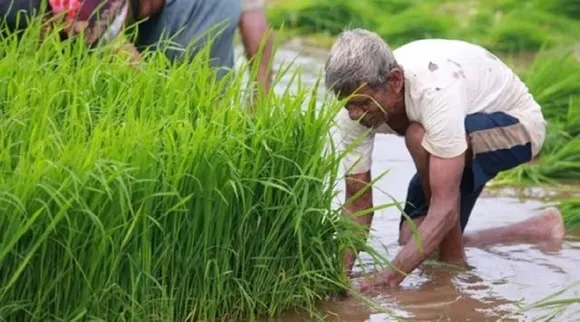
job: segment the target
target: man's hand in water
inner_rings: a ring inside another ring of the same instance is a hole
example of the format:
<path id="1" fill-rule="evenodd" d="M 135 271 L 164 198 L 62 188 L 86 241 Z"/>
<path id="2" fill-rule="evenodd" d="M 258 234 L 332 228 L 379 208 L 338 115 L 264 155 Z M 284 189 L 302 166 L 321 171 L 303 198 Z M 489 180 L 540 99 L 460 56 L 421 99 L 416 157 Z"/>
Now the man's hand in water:
<path id="1" fill-rule="evenodd" d="M 441 260 L 459 262 L 464 260 L 462 237 L 459 222 L 460 182 L 463 171 L 465 156 L 462 154 L 456 157 L 443 159 L 435 156 L 430 156 L 429 163 L 429 184 L 431 192 L 430 206 L 427 215 L 418 228 L 422 249 L 419 248 L 414 239 L 406 243 L 393 261 L 393 265 L 400 271 L 390 268 L 373 276 L 360 286 L 360 291 L 364 292 L 374 287 L 387 286 L 398 286 L 408 274 L 417 267 L 439 247 Z"/>

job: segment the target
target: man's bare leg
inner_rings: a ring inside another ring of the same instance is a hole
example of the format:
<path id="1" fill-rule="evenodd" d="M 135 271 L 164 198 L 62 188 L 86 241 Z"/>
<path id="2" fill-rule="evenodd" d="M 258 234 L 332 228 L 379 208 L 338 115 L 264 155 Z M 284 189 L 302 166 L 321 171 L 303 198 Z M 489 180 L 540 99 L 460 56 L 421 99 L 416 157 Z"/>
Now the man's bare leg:
<path id="1" fill-rule="evenodd" d="M 513 224 L 471 232 L 466 232 L 463 236 L 463 245 L 466 247 L 482 247 L 499 244 L 516 243 L 527 243 L 531 244 L 552 243 L 560 243 L 563 241 L 565 230 L 563 219 L 560 212 L 554 208 L 548 208 L 539 215 Z M 406 244 L 412 236 L 412 231 L 408 224 L 404 222 L 400 231 L 399 244 L 402 245 Z M 424 218 L 424 217 L 421 217 L 414 220 L 418 227 Z"/>
<path id="2" fill-rule="evenodd" d="M 467 258 L 464 248 L 464 242 L 462 237 L 461 226 L 460 222 L 458 219 L 453 229 L 451 229 L 447 235 L 440 244 L 439 249 L 439 259 L 443 262 L 459 265 L 460 266 L 466 264 Z M 457 216 L 459 219 L 459 214 Z"/>
<path id="3" fill-rule="evenodd" d="M 565 230 L 562 216 L 558 210 L 554 208 L 550 208 L 545 210 L 542 214 L 524 221 L 501 227 L 487 229 L 464 234 L 462 241 L 463 246 L 468 247 L 482 247 L 495 244 L 510 243 L 528 243 L 561 242 L 564 236 Z M 424 191 L 428 189 L 424 200 L 429 201 L 428 182 L 422 180 L 428 177 L 427 171 L 429 154 L 421 145 L 424 134 L 424 129 L 419 123 L 411 123 L 405 136 L 406 144 L 420 175 Z M 404 221 L 400 231 L 399 242 L 400 246 L 406 244 L 412 236 L 412 231 L 406 222 Z M 442 246 L 442 255 L 449 259 L 450 256 L 460 255 L 461 251 L 450 249 L 446 247 L 447 251 L 443 252 Z M 471 161 L 471 147 L 469 146 L 466 156 L 466 162 L 468 165 Z M 418 228 L 424 217 L 420 217 L 413 219 Z"/>
<path id="4" fill-rule="evenodd" d="M 405 136 L 405 142 L 408 150 L 412 157 L 420 177 L 421 184 L 424 195 L 424 200 L 428 206 L 431 194 L 429 183 L 429 160 L 430 156 L 428 152 L 423 148 L 422 144 L 425 133 L 424 128 L 418 123 L 412 122 L 407 129 Z M 460 215 L 456 214 L 457 220 L 453 229 L 451 229 L 441 242 L 438 248 L 440 260 L 451 263 L 462 264 L 466 262 L 466 257 L 463 246 L 460 221 L 459 220 Z M 417 223 L 418 228 L 421 223 Z M 406 238 L 405 243 L 409 240 Z M 405 222 L 403 225 L 406 226 Z"/>
<path id="5" fill-rule="evenodd" d="M 482 247 L 496 244 L 511 243 L 529 243 L 533 244 L 538 243 L 562 243 L 565 233 L 565 228 L 563 218 L 560 212 L 555 208 L 547 208 L 540 215 L 506 226 L 475 231 L 464 235 L 464 244 L 468 247 Z"/>

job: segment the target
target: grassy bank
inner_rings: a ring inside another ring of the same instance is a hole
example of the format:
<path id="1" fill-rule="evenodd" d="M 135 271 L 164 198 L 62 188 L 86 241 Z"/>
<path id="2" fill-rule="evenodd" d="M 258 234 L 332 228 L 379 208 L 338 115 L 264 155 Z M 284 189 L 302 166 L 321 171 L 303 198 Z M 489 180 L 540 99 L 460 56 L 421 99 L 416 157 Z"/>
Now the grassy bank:
<path id="1" fill-rule="evenodd" d="M 101 54 L 107 47 L 88 52 L 80 41 L 61 43 L 54 33 L 40 45 L 37 28 L 31 28 L 18 47 L 14 37 L 3 41 L 0 50 L 0 208 L 3 214 L 0 220 L 0 316 L 7 321 L 137 320 L 142 321 L 247 320 L 264 315 L 274 315 L 293 307 L 311 307 L 317 299 L 342 290 L 344 283 L 341 255 L 347 245 L 364 246 L 350 222 L 332 206 L 339 154 L 325 153 L 327 133 L 336 110 L 330 102 L 324 110 L 316 109 L 314 89 L 299 89 L 257 100 L 253 117 L 246 110 L 241 72 L 219 82 L 212 77 L 205 55 L 200 55 L 192 62 L 169 66 L 160 54 L 134 70 L 119 56 Z"/>

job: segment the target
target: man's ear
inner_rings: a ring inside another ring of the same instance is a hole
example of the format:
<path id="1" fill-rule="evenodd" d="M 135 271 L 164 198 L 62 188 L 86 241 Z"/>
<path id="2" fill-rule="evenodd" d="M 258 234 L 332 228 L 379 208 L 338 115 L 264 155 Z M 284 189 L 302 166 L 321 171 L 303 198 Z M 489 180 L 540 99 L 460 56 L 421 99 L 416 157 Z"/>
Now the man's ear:
<path id="1" fill-rule="evenodd" d="M 398 94 L 398 93 L 402 92 L 404 83 L 404 76 L 403 71 L 399 68 L 393 68 L 389 73 L 387 77 L 387 80 L 388 86 L 393 92 Z"/>

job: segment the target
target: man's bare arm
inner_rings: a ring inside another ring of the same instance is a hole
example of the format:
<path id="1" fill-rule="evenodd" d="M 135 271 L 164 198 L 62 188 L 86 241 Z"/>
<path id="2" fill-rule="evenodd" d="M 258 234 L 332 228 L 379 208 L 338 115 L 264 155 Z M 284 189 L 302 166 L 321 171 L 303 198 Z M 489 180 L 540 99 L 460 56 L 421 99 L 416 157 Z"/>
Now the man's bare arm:
<path id="1" fill-rule="evenodd" d="M 393 265 L 399 270 L 407 274 L 414 270 L 429 256 L 433 253 L 444 238 L 456 224 L 459 214 L 460 184 L 464 166 L 465 158 L 462 154 L 454 158 L 444 159 L 434 156 L 430 156 L 429 165 L 429 174 L 431 193 L 431 204 L 426 217 L 419 227 L 419 233 L 422 237 L 423 250 L 421 252 L 413 238 L 405 245 L 393 261 Z M 406 276 L 392 269 L 390 269 L 378 275 L 374 286 L 386 285 L 397 286 Z M 363 291 L 370 286 L 364 286 Z"/>
<path id="2" fill-rule="evenodd" d="M 421 145 L 413 144 L 412 141 L 421 141 L 424 134 L 421 132 L 413 131 L 415 132 L 409 132 L 405 134 L 405 142 L 408 149 L 416 167 L 421 183 L 424 194 L 425 201 L 427 206 L 429 206 L 431 195 L 429 179 L 429 163 L 430 155 Z M 420 135 L 422 138 L 412 137 L 414 135 Z"/>
<path id="3" fill-rule="evenodd" d="M 371 181 L 371 171 L 364 172 L 366 173 L 348 175 L 346 181 L 346 188 L 345 201 L 347 204 L 345 208 L 345 215 L 350 215 L 373 207 L 373 201 L 372 188 L 367 186 Z M 358 224 L 362 225 L 366 228 L 367 234 L 372 221 L 373 212 L 371 212 L 361 216 L 357 216 L 355 220 Z M 348 276 L 352 270 L 357 253 L 356 255 L 351 252 L 347 252 L 344 259 L 346 272 Z M 364 189 L 367 189 L 357 198 L 351 201 L 350 199 Z"/>
<path id="4" fill-rule="evenodd" d="M 241 34 L 242 41 L 244 45 L 246 56 L 253 64 L 259 64 L 258 69 L 257 80 L 263 87 L 264 91 L 268 92 L 270 89 L 272 78 L 271 69 L 269 65 L 273 49 L 272 33 L 268 33 L 269 27 L 264 9 L 255 9 L 243 12 L 239 22 L 239 26 Z M 254 57 L 257 55 L 263 41 L 265 41 L 260 61 L 254 61 Z"/>

